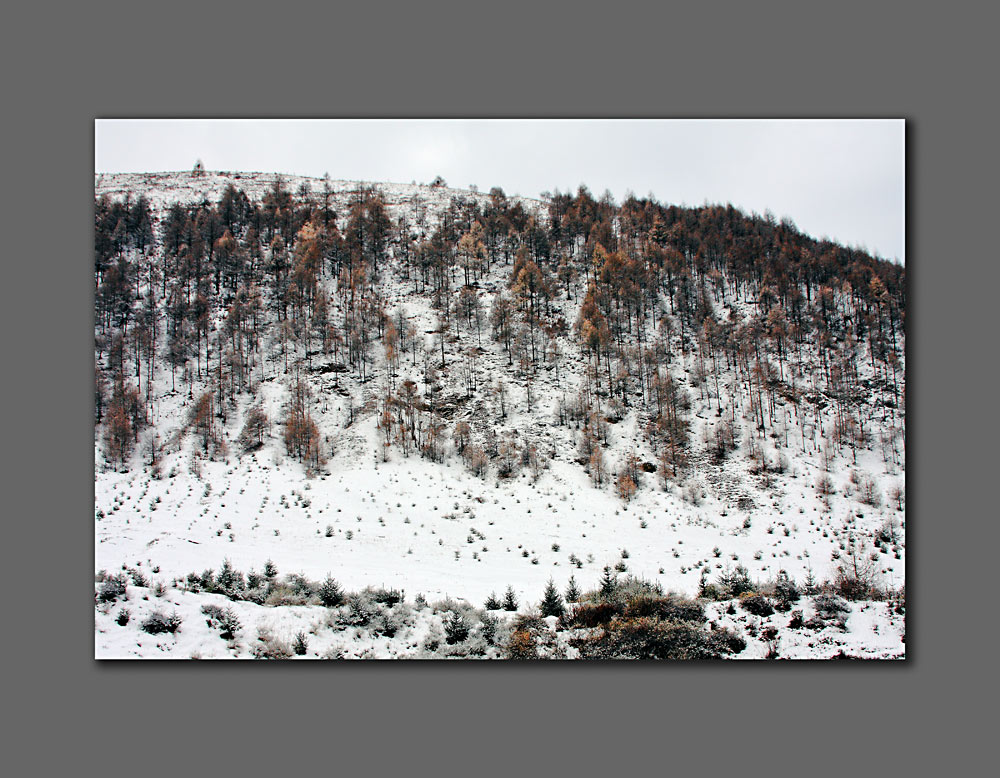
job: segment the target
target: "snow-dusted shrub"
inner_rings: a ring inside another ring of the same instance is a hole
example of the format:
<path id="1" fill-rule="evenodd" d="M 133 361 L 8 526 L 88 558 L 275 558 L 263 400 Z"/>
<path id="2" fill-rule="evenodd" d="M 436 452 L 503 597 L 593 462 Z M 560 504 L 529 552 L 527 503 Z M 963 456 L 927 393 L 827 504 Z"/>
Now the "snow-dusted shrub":
<path id="1" fill-rule="evenodd" d="M 374 602 L 386 605 L 391 607 L 404 600 L 404 593 L 400 590 L 368 587 L 364 591 L 370 598 Z"/>
<path id="2" fill-rule="evenodd" d="M 267 628 L 262 627 L 258 629 L 258 638 L 251 647 L 251 653 L 255 659 L 266 660 L 273 660 L 286 659 L 292 656 L 292 651 L 284 641 L 274 636 Z"/>
<path id="3" fill-rule="evenodd" d="M 830 594 L 817 594 L 813 599 L 813 603 L 818 615 L 824 618 L 831 618 L 841 613 L 846 613 L 850 612 L 850 606 L 842 599 L 836 595 Z"/>
<path id="4" fill-rule="evenodd" d="M 128 573 L 132 581 L 133 585 L 140 587 L 148 587 L 148 580 L 142 572 L 137 569 L 129 568 Z"/>
<path id="5" fill-rule="evenodd" d="M 308 598 L 298 591 L 291 585 L 284 583 L 275 583 L 270 586 L 264 604 L 270 607 L 274 607 L 286 605 L 291 605 L 295 606 L 307 604 Z"/>
<path id="6" fill-rule="evenodd" d="M 129 622 L 131 617 L 131 613 L 128 609 L 123 607 L 119 611 L 115 618 L 116 623 L 121 626 L 126 626 Z"/>
<path id="7" fill-rule="evenodd" d="M 785 611 L 789 610 L 790 606 L 800 598 L 800 593 L 798 588 L 786 571 L 780 570 L 771 589 L 775 600 L 775 608 L 780 611 Z"/>
<path id="8" fill-rule="evenodd" d="M 97 597 L 99 602 L 104 603 L 115 602 L 118 598 L 127 599 L 127 590 L 128 580 L 124 574 L 119 574 L 105 579 L 98 590 Z"/>
<path id="9" fill-rule="evenodd" d="M 534 659 L 539 657 L 536 642 L 536 636 L 532 634 L 529 629 L 522 627 L 517 627 L 512 630 L 505 649 L 505 658 L 517 660 L 528 659 Z"/>
<path id="10" fill-rule="evenodd" d="M 758 616 L 768 616 L 774 614 L 774 608 L 772 602 L 764 595 L 754 592 L 746 592 L 740 595 L 740 605 L 743 609 L 752 614 Z"/>
<path id="11" fill-rule="evenodd" d="M 715 659 L 734 653 L 745 648 L 745 642 L 729 630 L 708 631 L 693 623 L 664 621 L 653 618 L 616 619 L 595 635 L 574 639 L 571 643 L 579 649 L 581 659 Z"/>
<path id="12" fill-rule="evenodd" d="M 833 626 L 842 630 L 846 629 L 846 623 L 847 615 L 850 611 L 850 606 L 842 599 L 836 595 L 830 594 L 819 594 L 812 599 L 817 614 L 804 622 L 804 626 L 814 630 L 819 630 L 829 626 Z"/>
<path id="13" fill-rule="evenodd" d="M 182 623 L 182 619 L 176 612 L 168 615 L 161 611 L 157 610 L 151 613 L 141 624 L 142 630 L 150 634 L 170 633 L 172 634 L 176 632 Z"/>
<path id="14" fill-rule="evenodd" d="M 719 592 L 719 596 L 724 599 L 735 598 L 746 592 L 750 592 L 754 590 L 754 586 L 750 578 L 748 570 L 742 565 L 738 565 L 731 571 L 727 570 L 720 574 L 717 584 Z"/>
<path id="15" fill-rule="evenodd" d="M 881 494 L 873 477 L 863 474 L 858 485 L 859 489 L 859 497 L 862 502 L 873 507 L 879 507 L 881 504 Z"/>
<path id="16" fill-rule="evenodd" d="M 631 618 L 655 617 L 663 620 L 705 622 L 705 610 L 703 605 L 676 594 L 671 593 L 663 597 L 659 597 L 643 594 L 631 598 L 624 609 L 624 617 Z"/>
<path id="17" fill-rule="evenodd" d="M 877 585 L 878 581 L 878 573 L 877 566 L 868 554 L 866 548 L 860 544 L 850 549 L 849 554 L 840 561 L 834 580 L 834 588 L 838 594 L 852 600 L 859 600 L 877 596 L 880 592 Z"/>
<path id="18" fill-rule="evenodd" d="M 409 606 L 403 604 L 399 604 L 394 607 L 378 607 L 378 611 L 369 625 L 371 632 L 376 635 L 383 635 L 387 637 L 394 637 L 397 633 L 413 625 L 413 613 Z"/>
<path id="19" fill-rule="evenodd" d="M 574 627 L 593 628 L 608 623 L 620 613 L 620 608 L 610 602 L 582 602 L 565 615 L 561 623 L 567 627 Z"/>
<path id="20" fill-rule="evenodd" d="M 898 538 L 898 535 L 895 523 L 891 518 L 887 518 L 883 523 L 876 534 L 876 539 L 879 543 L 886 544 L 895 544 Z"/>
<path id="21" fill-rule="evenodd" d="M 350 626 L 366 627 L 381 613 L 378 605 L 371 600 L 366 593 L 348 595 L 345 609 L 341 616 L 341 622 Z"/>
<path id="22" fill-rule="evenodd" d="M 231 608 L 225 607 L 225 608 L 212 604 L 202 606 L 201 612 L 208 617 L 206 621 L 208 627 L 213 629 L 218 628 L 223 639 L 229 640 L 234 638 L 236 633 L 241 629 L 241 624 L 235 612 Z"/>
<path id="23" fill-rule="evenodd" d="M 436 622 L 432 622 L 427 634 L 421 645 L 421 647 L 424 652 L 432 654 L 438 651 L 443 643 L 445 643 L 445 635 L 441 626 Z"/>
<path id="24" fill-rule="evenodd" d="M 313 582 L 298 574 L 292 573 L 287 576 L 287 582 L 294 592 L 306 601 L 312 597 L 316 593 L 318 586 Z"/>

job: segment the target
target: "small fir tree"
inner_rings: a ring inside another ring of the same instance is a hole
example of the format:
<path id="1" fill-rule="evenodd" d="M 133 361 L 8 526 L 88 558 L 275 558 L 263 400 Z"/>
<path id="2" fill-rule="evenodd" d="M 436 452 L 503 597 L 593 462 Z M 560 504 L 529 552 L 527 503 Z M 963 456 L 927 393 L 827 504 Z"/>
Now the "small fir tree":
<path id="1" fill-rule="evenodd" d="M 343 593 L 337 581 L 328 575 L 318 590 L 318 596 L 325 607 L 336 607 L 344 602 L 344 598 Z"/>
<path id="2" fill-rule="evenodd" d="M 553 616 L 558 617 L 564 615 L 565 609 L 562 598 L 557 590 L 553 580 L 551 578 L 546 586 L 540 608 L 543 616 Z"/>

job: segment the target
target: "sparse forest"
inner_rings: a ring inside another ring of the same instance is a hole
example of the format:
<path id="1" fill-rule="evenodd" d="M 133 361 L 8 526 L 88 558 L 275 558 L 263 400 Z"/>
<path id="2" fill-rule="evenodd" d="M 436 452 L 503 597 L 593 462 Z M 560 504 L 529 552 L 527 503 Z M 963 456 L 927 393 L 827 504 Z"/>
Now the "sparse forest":
<path id="1" fill-rule="evenodd" d="M 336 630 L 364 625 L 389 638 L 421 623 L 421 652 L 459 656 L 476 640 L 488 656 L 667 657 L 736 655 L 751 641 L 749 654 L 774 657 L 784 650 L 772 629 L 843 630 L 847 618 L 878 600 L 880 620 L 863 642 L 896 657 L 905 561 L 906 268 L 800 232 L 791 221 L 723 205 L 679 207 L 629 195 L 620 203 L 582 188 L 533 200 L 502 192 L 448 189 L 447 183 L 378 185 L 270 174 L 213 173 L 200 168 L 191 173 L 103 175 L 96 179 L 94 258 L 95 466 L 100 583 L 122 589 L 117 566 L 149 584 L 162 567 L 187 596 L 222 593 L 241 608 L 201 611 L 228 633 L 263 608 L 339 608 Z M 299 632 L 283 641 L 268 633 L 242 652 L 305 655 L 325 629 L 288 617 Z M 230 556 L 264 573 L 190 574 Z M 799 656 L 826 656 L 848 644 L 793 638 Z M 372 592 L 421 591 L 416 612 Z M 790 613 L 801 592 L 830 600 Z M 452 601 L 453 595 L 488 601 L 483 613 Z M 273 559 L 290 572 L 283 581 L 268 573 Z M 165 612 L 150 622 L 173 635 Z M 423 592 L 442 599 L 425 613 Z M 342 593 L 331 574 L 359 593 Z"/>
<path id="2" fill-rule="evenodd" d="M 487 196 L 456 195 L 436 214 L 417 201 L 394 219 L 376 186 L 334 195 L 327 181 L 291 192 L 278 177 L 258 202 L 230 183 L 216 202 L 173 203 L 156 214 L 144 194 L 97 198 L 95 210 L 96 422 L 103 426 L 107 461 L 125 468 L 142 435 L 151 436 L 164 391 L 210 407 L 222 430 L 244 401 L 252 401 L 261 382 L 277 379 L 287 384 L 289 399 L 283 421 L 288 452 L 314 468 L 330 453 L 315 428 L 305 376 L 341 371 L 359 406 L 377 414 L 385 448 L 439 460 L 454 439 L 456 452 L 482 473 L 482 456 L 503 475 L 518 469 L 518 460 L 551 455 L 548 451 L 512 451 L 503 437 L 493 440 L 483 415 L 474 414 L 454 436 L 456 412 L 488 403 L 504 417 L 515 402 L 547 421 L 579 430 L 579 460 L 599 487 L 607 481 L 603 456 L 616 422 L 634 412 L 662 483 L 680 478 L 687 467 L 742 449 L 764 471 L 781 465 L 768 440 L 780 440 L 782 447 L 856 457 L 859 447 L 876 447 L 885 461 L 900 464 L 905 437 L 905 269 L 852 249 L 815 240 L 770 215 L 748 215 L 728 205 L 685 209 L 631 196 L 619 205 L 588 192 L 556 193 L 530 210 L 495 188 Z M 201 411 L 191 417 L 207 453 L 214 430 Z M 424 303 L 433 319 L 417 326 L 408 309 Z M 694 398 L 712 416 L 696 428 L 691 415 Z M 561 387 L 551 419 L 546 417 L 553 390 L 540 376 Z M 581 366 L 577 384 L 562 380 L 576 362 Z M 631 472 L 625 494 L 642 481 Z"/>

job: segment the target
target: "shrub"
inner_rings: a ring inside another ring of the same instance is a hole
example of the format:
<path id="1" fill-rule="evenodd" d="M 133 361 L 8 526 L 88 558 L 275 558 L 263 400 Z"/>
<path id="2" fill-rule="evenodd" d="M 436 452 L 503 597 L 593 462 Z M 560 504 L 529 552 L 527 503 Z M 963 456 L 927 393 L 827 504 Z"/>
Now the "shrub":
<path id="1" fill-rule="evenodd" d="M 740 595 L 740 604 L 742 608 L 753 615 L 762 616 L 768 616 L 774 614 L 774 609 L 773 605 L 769 599 L 763 595 L 755 592 L 747 592 Z"/>
<path id="2" fill-rule="evenodd" d="M 566 626 L 592 628 L 609 623 L 614 617 L 620 614 L 620 609 L 611 602 L 602 601 L 597 603 L 585 602 L 578 605 L 573 610 L 564 620 Z"/>
<path id="3" fill-rule="evenodd" d="M 404 596 L 401 590 L 378 588 L 369 588 L 365 590 L 372 601 L 391 607 L 404 600 Z"/>
<path id="4" fill-rule="evenodd" d="M 296 591 L 292 586 L 285 584 L 273 584 L 267 591 L 267 595 L 264 604 L 271 607 L 290 605 L 302 605 L 306 604 L 306 599 L 301 593 Z"/>
<path id="5" fill-rule="evenodd" d="M 841 613 L 846 613 L 850 611 L 850 606 L 842 599 L 836 595 L 824 594 L 818 594 L 813 599 L 813 603 L 819 615 L 824 618 L 830 618 Z"/>
<path id="6" fill-rule="evenodd" d="M 327 607 L 335 607 L 341 605 L 344 601 L 344 595 L 337 581 L 327 574 L 326 580 L 320 586 L 317 593 L 323 605 Z"/>
<path id="7" fill-rule="evenodd" d="M 150 634 L 171 633 L 175 633 L 181 625 L 182 620 L 178 614 L 174 613 L 168 615 L 158 610 L 151 613 L 147 619 L 143 621 L 141 626 L 144 631 Z"/>
<path id="8" fill-rule="evenodd" d="M 800 597 L 800 593 L 794 582 L 786 571 L 782 570 L 778 574 L 774 586 L 774 595 L 776 600 L 780 603 L 790 603 L 798 601 Z"/>
<path id="9" fill-rule="evenodd" d="M 412 624 L 412 610 L 404 604 L 390 609 L 379 609 L 368 628 L 376 635 L 384 635 L 388 637 L 393 637 L 402 629 Z"/>
<path id="10" fill-rule="evenodd" d="M 128 609 L 123 607 L 119 611 L 115 619 L 116 623 L 121 626 L 126 626 L 129 622 L 131 615 Z"/>
<path id="11" fill-rule="evenodd" d="M 792 629 L 801 629 L 804 623 L 802 610 L 797 609 L 792 611 L 790 620 L 788 626 Z"/>
<path id="12" fill-rule="evenodd" d="M 834 582 L 834 587 L 838 594 L 848 599 L 855 600 L 865 599 L 877 593 L 877 568 L 865 551 L 860 545 L 852 549 L 849 555 L 843 559 L 837 570 Z"/>
<path id="13" fill-rule="evenodd" d="M 729 630 L 717 630 L 709 632 L 692 623 L 686 622 L 663 621 L 655 618 L 639 618 L 635 619 L 615 619 L 597 635 L 572 641 L 580 650 L 581 659 L 715 659 L 738 651 L 745 647 L 745 642 Z"/>
<path id="14" fill-rule="evenodd" d="M 225 608 L 220 615 L 218 622 L 220 630 L 220 637 L 227 640 L 231 640 L 241 628 L 241 624 L 235 612 L 230 608 Z"/>
<path id="15" fill-rule="evenodd" d="M 258 639 L 251 648 L 251 652 L 254 658 L 260 660 L 277 660 L 286 659 L 292 656 L 292 651 L 286 643 L 282 640 L 273 636 L 267 628 L 258 628 Z"/>
<path id="16" fill-rule="evenodd" d="M 606 567 L 598 589 L 584 595 L 584 599 L 595 602 L 613 602 L 621 611 L 631 598 L 645 595 L 659 597 L 664 595 L 662 587 L 658 582 L 650 581 L 631 575 L 624 576 L 619 579 L 612 573 L 610 568 Z"/>
<path id="17" fill-rule="evenodd" d="M 343 623 L 352 626 L 368 626 L 380 612 L 376 604 L 372 602 L 365 593 L 348 595 L 346 602 L 347 607 L 346 612 L 342 616 Z"/>
<path id="18" fill-rule="evenodd" d="M 206 623 L 209 628 L 216 628 L 220 629 L 220 637 L 227 640 L 231 640 L 241 628 L 241 624 L 235 612 L 230 607 L 223 608 L 213 604 L 202 606 L 201 612 L 208 617 Z"/>
<path id="19" fill-rule="evenodd" d="M 148 587 L 148 580 L 142 573 L 142 572 L 136 569 L 130 569 L 129 572 L 133 585 L 141 587 Z"/>
<path id="20" fill-rule="evenodd" d="M 896 543 L 898 535 L 895 524 L 891 519 L 886 519 L 881 526 L 876 535 L 876 540 L 880 543 L 888 545 Z"/>
<path id="21" fill-rule="evenodd" d="M 516 660 L 531 659 L 538 658 L 538 654 L 534 636 L 527 629 L 521 628 L 513 631 L 508 641 L 506 648 L 506 658 Z"/>
<path id="22" fill-rule="evenodd" d="M 437 652 L 440 647 L 441 643 L 445 640 L 445 636 L 439 624 L 435 622 L 431 626 L 422 644 L 422 649 L 427 652 L 432 653 Z"/>
<path id="23" fill-rule="evenodd" d="M 98 592 L 97 598 L 99 602 L 104 603 L 115 602 L 118 598 L 127 599 L 127 586 L 128 580 L 124 574 L 119 574 L 105 579 L 101 585 Z"/>
<path id="24" fill-rule="evenodd" d="M 718 580 L 718 584 L 719 594 L 724 598 L 732 598 L 737 597 L 744 593 L 753 591 L 754 587 L 749 575 L 748 570 L 742 565 L 737 565 L 734 570 L 722 572 Z"/>
<path id="25" fill-rule="evenodd" d="M 301 575 L 293 573 L 287 576 L 287 581 L 294 592 L 306 601 L 311 598 L 318 588 L 315 583 L 310 581 Z"/>
<path id="26" fill-rule="evenodd" d="M 624 611 L 624 617 L 629 618 L 654 617 L 663 620 L 697 622 L 701 623 L 705 621 L 705 610 L 701 604 L 671 593 L 664 597 L 655 597 L 647 594 L 643 594 L 629 599 Z"/>

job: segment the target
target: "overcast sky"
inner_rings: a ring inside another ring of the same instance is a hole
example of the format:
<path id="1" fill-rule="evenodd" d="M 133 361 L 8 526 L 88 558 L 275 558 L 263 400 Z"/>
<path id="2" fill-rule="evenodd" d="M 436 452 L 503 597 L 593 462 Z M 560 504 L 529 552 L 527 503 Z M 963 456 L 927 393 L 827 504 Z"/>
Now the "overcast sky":
<path id="1" fill-rule="evenodd" d="M 865 248 L 876 255 L 904 262 L 904 121 L 896 120 L 96 120 L 95 172 L 148 172 L 190 170 L 199 158 L 209 170 L 275 172 L 353 180 L 428 183 L 439 174 L 453 187 L 478 186 L 482 192 L 499 185 L 508 194 L 537 197 L 543 192 L 573 192 L 584 183 L 597 198 L 607 189 L 619 204 L 628 191 L 672 204 L 730 203 L 747 211 L 771 211 L 779 218 L 790 217 L 800 229 L 814 236 Z"/>

